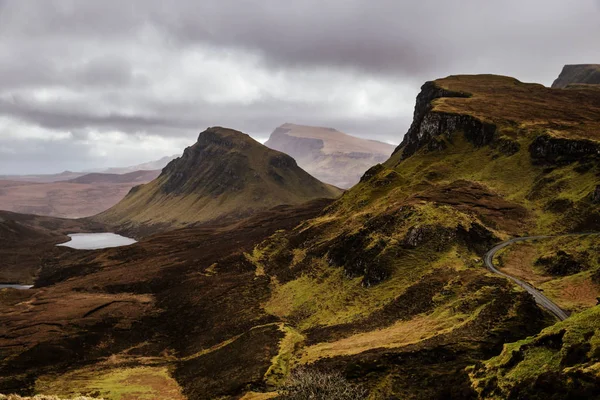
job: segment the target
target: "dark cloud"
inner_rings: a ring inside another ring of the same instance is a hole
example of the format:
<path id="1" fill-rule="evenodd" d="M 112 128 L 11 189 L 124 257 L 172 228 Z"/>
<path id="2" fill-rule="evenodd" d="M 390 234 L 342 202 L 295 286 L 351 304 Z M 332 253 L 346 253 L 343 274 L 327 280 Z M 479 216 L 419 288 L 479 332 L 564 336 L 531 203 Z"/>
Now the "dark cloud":
<path id="1" fill-rule="evenodd" d="M 112 162 L 151 156 L 168 142 L 172 145 L 194 140 L 199 130 L 212 125 L 231 126 L 263 138 L 283 121 L 330 126 L 361 136 L 399 142 L 411 119 L 414 98 L 424 80 L 459 73 L 498 73 L 549 85 L 565 63 L 599 62 L 600 0 L 567 1 L 549 0 L 486 2 L 475 0 L 405 2 L 393 0 L 304 0 L 296 3 L 277 0 L 161 1 L 157 0 L 105 1 L 45 0 L 41 1 L 0 0 L 0 173 L 28 166 L 39 169 L 81 168 L 100 161 L 102 152 L 93 150 L 104 143 L 119 154 L 119 144 L 127 137 L 127 146 Z M 135 143 L 139 143 L 140 153 L 132 154 Z M 75 151 L 78 157 L 63 157 Z"/>

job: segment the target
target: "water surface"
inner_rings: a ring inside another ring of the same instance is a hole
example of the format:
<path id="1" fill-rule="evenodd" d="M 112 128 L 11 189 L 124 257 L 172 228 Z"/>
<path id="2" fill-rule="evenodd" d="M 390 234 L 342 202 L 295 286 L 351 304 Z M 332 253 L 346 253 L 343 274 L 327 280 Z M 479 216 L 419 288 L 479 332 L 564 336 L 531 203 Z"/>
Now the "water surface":
<path id="1" fill-rule="evenodd" d="M 29 289 L 34 286 L 32 285 L 28 285 L 10 284 L 0 284 L 0 289 L 7 288 L 19 289 L 22 290 Z"/>
<path id="2" fill-rule="evenodd" d="M 136 240 L 112 233 L 79 233 L 67 235 L 72 239 L 70 241 L 57 245 L 82 250 L 89 250 L 125 246 L 136 243 Z"/>

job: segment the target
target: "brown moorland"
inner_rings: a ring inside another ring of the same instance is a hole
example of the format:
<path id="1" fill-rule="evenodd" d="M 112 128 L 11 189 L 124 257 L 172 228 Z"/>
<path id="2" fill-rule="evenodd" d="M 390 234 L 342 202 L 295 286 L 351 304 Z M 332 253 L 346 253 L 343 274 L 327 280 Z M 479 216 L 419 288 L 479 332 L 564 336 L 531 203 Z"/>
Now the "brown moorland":
<path id="1" fill-rule="evenodd" d="M 372 167 L 356 186 L 331 203 L 281 207 L 230 226 L 212 224 L 162 233 L 129 247 L 60 255 L 42 269 L 37 288 L 29 292 L 3 291 L 0 298 L 0 390 L 68 395 L 73 392 L 94 393 L 113 400 L 123 398 L 118 384 L 140 367 L 149 368 L 138 381 L 157 382 L 147 375 L 168 377 L 161 387 L 170 389 L 173 378 L 188 399 L 222 398 L 233 399 L 262 392 L 266 398 L 278 390 L 292 369 L 337 370 L 349 381 L 367 388 L 373 398 L 440 399 L 494 398 L 501 378 L 512 379 L 511 396 L 531 398 L 531 388 L 542 386 L 583 398 L 598 386 L 596 336 L 587 334 L 598 323 L 594 307 L 561 322 L 550 338 L 526 339 L 556 321 L 508 279 L 487 272 L 481 258 L 496 242 L 518 235 L 600 229 L 600 167 L 597 135 L 587 126 L 597 124 L 597 109 L 583 110 L 575 97 L 556 96 L 536 85 L 525 84 L 509 78 L 484 75 L 453 77 L 425 84 L 417 100 L 414 122 L 399 148 L 385 164 Z M 466 367 L 484 365 L 494 355 L 509 359 L 514 347 L 526 358 L 511 361 L 485 379 Z M 575 132 L 567 112 L 551 124 L 544 123 L 545 114 L 559 105 L 582 118 Z M 493 93 L 498 91 L 498 106 L 511 101 L 532 112 L 528 119 L 511 104 L 505 118 L 492 105 Z M 588 341 L 589 347 L 571 349 L 573 341 L 556 342 L 562 328 L 574 330 L 574 341 Z M 578 96 L 600 98 L 600 91 L 572 89 Z M 542 377 L 544 364 L 552 368 L 551 385 Z M 518 375 L 503 376 L 515 364 Z M 435 108 L 448 102 L 451 112 Z M 485 121 L 475 115 L 490 111 Z M 184 184 L 171 188 L 184 191 Z"/>
<path id="2" fill-rule="evenodd" d="M 105 230 L 102 224 L 90 221 L 65 219 L 32 215 L 19 214 L 0 210 L 0 283 L 33 284 L 37 273 L 50 256 L 69 252 L 70 249 L 63 247 L 56 247 L 56 244 L 68 241 L 67 233 L 93 232 L 99 232 Z"/>
<path id="3" fill-rule="evenodd" d="M 159 175 L 160 171 L 138 171 L 127 174 L 113 174 L 93 173 L 62 181 L 45 183 L 16 181 L 0 181 L 0 209 L 17 213 L 42 215 L 63 218 L 80 218 L 95 215 L 111 207 L 120 201 L 134 186 L 146 183 L 154 179 Z"/>

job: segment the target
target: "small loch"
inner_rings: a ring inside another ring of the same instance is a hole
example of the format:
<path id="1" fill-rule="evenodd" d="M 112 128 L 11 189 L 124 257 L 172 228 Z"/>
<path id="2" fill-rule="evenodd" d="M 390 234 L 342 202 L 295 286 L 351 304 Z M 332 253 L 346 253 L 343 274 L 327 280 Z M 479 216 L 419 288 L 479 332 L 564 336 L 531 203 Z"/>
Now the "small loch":
<path id="1" fill-rule="evenodd" d="M 136 240 L 113 233 L 78 233 L 68 235 L 71 239 L 70 241 L 56 245 L 59 246 L 63 246 L 81 250 L 92 250 L 115 247 L 127 246 L 136 243 Z"/>

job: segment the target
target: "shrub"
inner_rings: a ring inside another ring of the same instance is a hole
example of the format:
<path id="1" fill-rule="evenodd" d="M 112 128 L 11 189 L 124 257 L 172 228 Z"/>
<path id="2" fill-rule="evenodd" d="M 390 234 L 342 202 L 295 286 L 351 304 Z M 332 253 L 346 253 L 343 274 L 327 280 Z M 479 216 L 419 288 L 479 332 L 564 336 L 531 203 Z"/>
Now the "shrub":
<path id="1" fill-rule="evenodd" d="M 349 383 L 339 372 L 326 373 L 318 370 L 298 369 L 291 374 L 283 388 L 280 390 L 278 399 L 287 400 L 358 400 L 367 399 L 368 393 L 365 389 L 358 385 Z"/>

